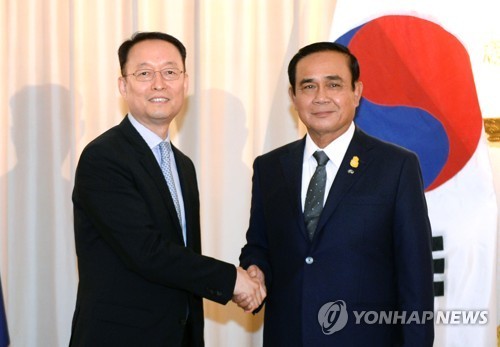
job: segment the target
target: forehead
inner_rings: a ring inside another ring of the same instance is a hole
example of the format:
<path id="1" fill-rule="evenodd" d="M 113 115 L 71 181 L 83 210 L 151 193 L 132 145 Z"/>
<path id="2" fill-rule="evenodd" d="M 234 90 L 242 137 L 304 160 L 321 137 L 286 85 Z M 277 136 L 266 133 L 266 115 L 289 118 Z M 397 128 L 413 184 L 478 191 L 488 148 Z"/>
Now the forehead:
<path id="1" fill-rule="evenodd" d="M 127 61 L 131 64 L 135 65 L 148 64 L 169 63 L 181 65 L 182 63 L 182 58 L 180 53 L 176 46 L 169 42 L 162 40 L 147 40 L 136 43 L 130 50 Z"/>
<path id="2" fill-rule="evenodd" d="M 324 51 L 313 53 L 303 58 L 297 63 L 296 72 L 296 80 L 298 84 L 303 78 L 321 78 L 327 76 L 332 76 L 336 75 L 350 81 L 351 77 L 348 62 L 348 57 L 342 53 L 334 51 Z"/>

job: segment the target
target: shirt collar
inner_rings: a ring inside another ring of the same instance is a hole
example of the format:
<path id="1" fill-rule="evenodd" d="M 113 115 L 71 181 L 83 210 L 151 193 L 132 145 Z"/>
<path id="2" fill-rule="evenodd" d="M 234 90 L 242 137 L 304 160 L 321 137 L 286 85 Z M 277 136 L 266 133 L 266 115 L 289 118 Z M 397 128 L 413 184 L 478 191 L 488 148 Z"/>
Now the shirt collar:
<path id="1" fill-rule="evenodd" d="M 355 129 L 354 121 L 352 122 L 347 131 L 340 136 L 329 144 L 329 145 L 322 149 L 317 146 L 311 138 L 309 134 L 306 135 L 306 140 L 303 158 L 304 162 L 310 159 L 314 153 L 318 150 L 323 150 L 336 167 L 340 167 L 340 165 L 351 141 L 353 137 Z"/>
<path id="2" fill-rule="evenodd" d="M 128 117 L 131 123 L 141 136 L 146 142 L 150 148 L 151 149 L 152 149 L 160 144 L 164 140 L 155 133 L 136 120 L 131 113 L 128 113 Z M 169 136 L 169 134 L 167 134 L 167 138 L 165 141 L 169 142 L 170 141 Z"/>

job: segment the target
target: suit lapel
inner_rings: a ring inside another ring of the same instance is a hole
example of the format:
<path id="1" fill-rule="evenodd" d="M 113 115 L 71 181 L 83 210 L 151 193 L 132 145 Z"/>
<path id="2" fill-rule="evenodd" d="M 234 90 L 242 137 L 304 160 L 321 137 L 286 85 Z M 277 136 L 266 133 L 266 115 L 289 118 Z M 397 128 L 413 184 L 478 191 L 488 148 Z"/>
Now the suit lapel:
<path id="1" fill-rule="evenodd" d="M 127 140 L 131 143 L 131 147 L 135 150 L 135 153 L 139 162 L 143 167 L 157 187 L 163 202 L 166 206 L 171 219 L 173 220 L 181 240 L 183 240 L 182 235 L 182 231 L 175 207 L 171 195 L 160 167 L 150 148 L 128 119 L 126 116 L 125 119 L 120 123 L 119 128 L 124 134 Z"/>
<path id="2" fill-rule="evenodd" d="M 305 136 L 304 138 L 289 145 L 289 151 L 280 157 L 280 159 L 284 177 L 289 191 L 289 200 L 292 204 L 292 210 L 302 234 L 308 240 L 307 231 L 305 227 L 304 217 L 302 211 L 301 194 L 303 157 L 305 144 Z"/>
<path id="3" fill-rule="evenodd" d="M 369 152 L 370 147 L 367 135 L 357 128 L 354 135 L 343 159 L 331 188 L 319 221 L 316 235 L 321 233 L 323 228 L 328 220 L 342 200 L 348 193 L 351 188 L 365 173 L 371 159 Z M 359 163 L 358 167 L 354 167 L 350 164 L 354 156 L 359 157 Z"/>

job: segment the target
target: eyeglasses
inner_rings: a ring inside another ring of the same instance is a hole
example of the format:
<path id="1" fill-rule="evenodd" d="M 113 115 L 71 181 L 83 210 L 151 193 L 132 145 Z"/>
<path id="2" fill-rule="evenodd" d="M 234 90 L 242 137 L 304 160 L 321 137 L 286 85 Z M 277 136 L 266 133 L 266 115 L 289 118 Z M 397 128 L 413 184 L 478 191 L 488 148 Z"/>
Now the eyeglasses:
<path id="1" fill-rule="evenodd" d="M 126 77 L 133 75 L 137 81 L 144 82 L 153 80 L 156 73 L 159 72 L 164 80 L 171 81 L 179 79 L 180 75 L 185 72 L 175 68 L 166 68 L 161 70 L 155 71 L 151 69 L 144 69 L 138 70 L 132 74 L 124 75 Z"/>

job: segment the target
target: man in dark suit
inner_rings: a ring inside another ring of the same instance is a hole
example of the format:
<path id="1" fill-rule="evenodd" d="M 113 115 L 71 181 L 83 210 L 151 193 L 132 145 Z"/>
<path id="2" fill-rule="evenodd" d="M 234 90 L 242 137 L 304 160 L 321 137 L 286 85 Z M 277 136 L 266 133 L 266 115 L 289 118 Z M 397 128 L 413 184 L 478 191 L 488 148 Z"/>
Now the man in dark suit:
<path id="1" fill-rule="evenodd" d="M 77 168 L 73 197 L 76 248 L 80 278 L 70 347 L 108 347 L 141 346 L 148 347 L 203 346 L 203 297 L 225 305 L 234 295 L 242 295 L 252 302 L 248 309 L 259 307 L 265 294 L 265 290 L 240 267 L 201 255 L 198 187 L 193 162 L 169 143 L 168 126 L 181 109 L 188 86 L 188 77 L 185 70 L 186 50 L 182 43 L 170 35 L 156 32 L 137 33 L 122 44 L 118 51 L 122 75 L 118 81 L 119 89 L 129 108 L 129 113 L 121 123 L 95 139 L 84 149 Z"/>
<path id="2" fill-rule="evenodd" d="M 399 147 L 369 136 L 354 125 L 353 120 L 362 92 L 357 60 L 345 46 L 329 42 L 322 42 L 303 47 L 289 63 L 290 96 L 302 122 L 306 125 L 308 132 L 305 138 L 279 148 L 257 158 L 254 163 L 251 215 L 246 244 L 240 256 L 241 265 L 266 284 L 268 292 L 264 322 L 264 346 L 275 347 L 308 346 L 431 346 L 433 342 L 433 303 L 431 233 L 419 164 L 415 154 Z M 247 302 L 244 297 L 235 297 L 240 306 L 245 307 Z"/>

